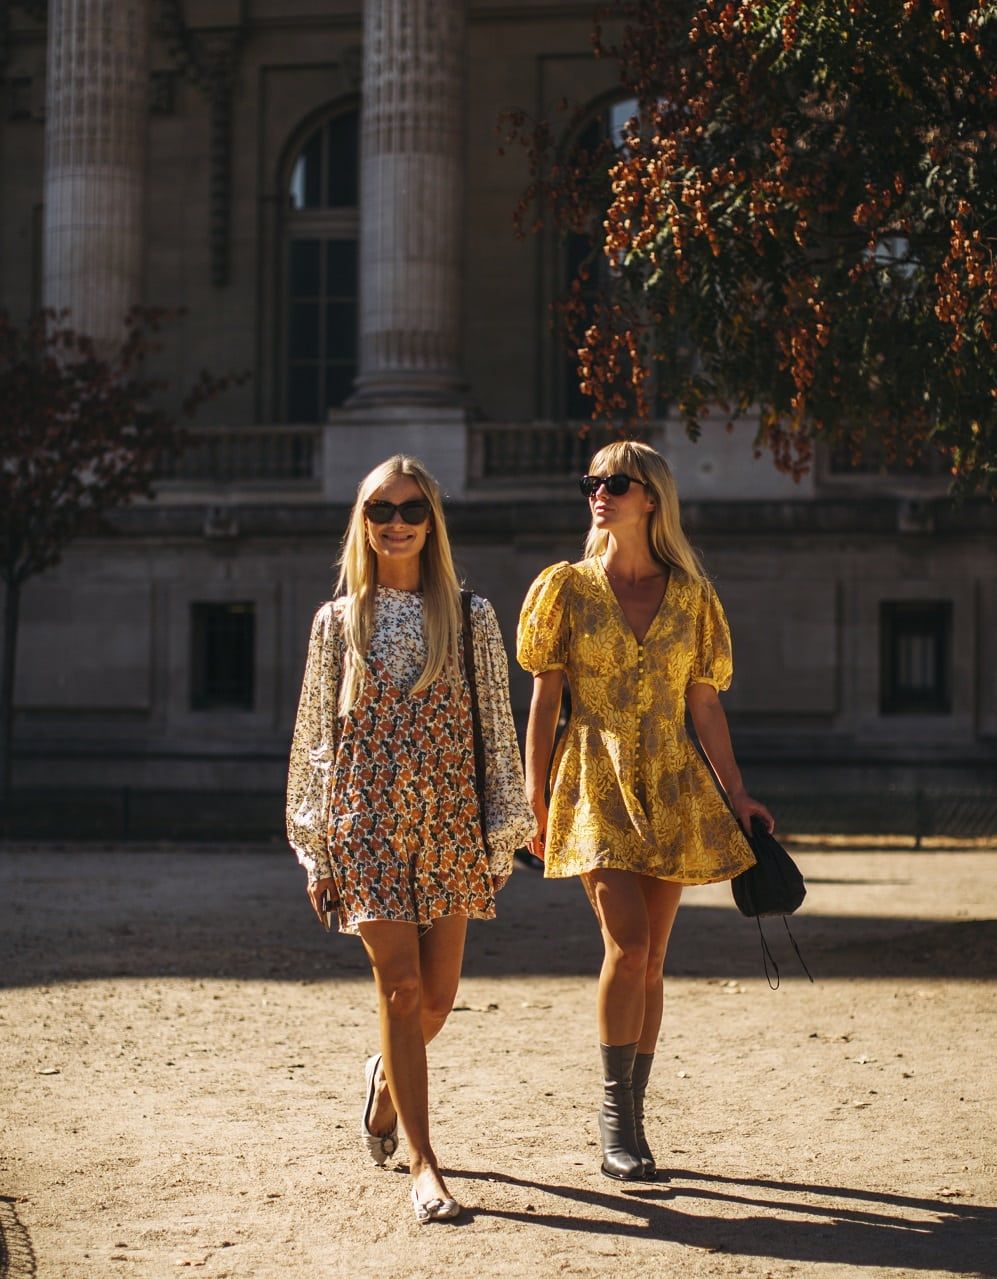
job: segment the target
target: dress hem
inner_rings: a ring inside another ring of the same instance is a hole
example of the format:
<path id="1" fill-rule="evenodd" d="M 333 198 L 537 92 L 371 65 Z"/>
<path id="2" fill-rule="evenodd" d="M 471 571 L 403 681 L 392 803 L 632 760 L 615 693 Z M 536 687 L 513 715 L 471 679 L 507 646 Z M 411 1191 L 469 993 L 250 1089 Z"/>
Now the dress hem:
<path id="1" fill-rule="evenodd" d="M 592 871 L 601 870 L 620 870 L 690 887 L 731 881 L 756 863 L 753 857 L 742 865 L 703 876 L 689 877 L 678 874 L 666 874 L 647 869 L 639 869 L 631 863 L 624 863 L 617 861 L 599 861 L 580 869 L 560 869 L 550 870 L 545 864 L 544 879 L 565 879 L 579 877 Z"/>
<path id="2" fill-rule="evenodd" d="M 493 920 L 497 917 L 494 903 L 489 911 L 451 911 L 433 915 L 427 920 L 402 919 L 381 915 L 377 915 L 357 917 L 345 923 L 339 918 L 338 923 L 338 932 L 343 935 L 359 936 L 359 925 L 372 922 L 390 922 L 416 925 L 422 934 L 430 929 L 434 923 L 446 918 L 464 918 L 470 920 Z"/>

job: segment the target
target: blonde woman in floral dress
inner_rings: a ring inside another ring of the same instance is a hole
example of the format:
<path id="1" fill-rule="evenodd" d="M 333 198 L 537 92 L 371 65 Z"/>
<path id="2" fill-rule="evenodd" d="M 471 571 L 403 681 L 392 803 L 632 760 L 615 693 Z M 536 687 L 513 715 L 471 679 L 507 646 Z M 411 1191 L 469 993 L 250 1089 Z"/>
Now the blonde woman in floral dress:
<path id="1" fill-rule="evenodd" d="M 492 605 L 475 596 L 471 601 L 471 629 L 481 724 L 489 762 L 489 857 L 483 840 L 476 787 L 469 691 L 463 668 L 461 605 L 438 486 L 418 460 L 399 455 L 381 464 L 361 482 L 343 545 L 337 599 L 322 606 L 314 619 L 291 753 L 287 810 L 289 839 L 306 871 L 308 896 L 318 916 L 334 911 L 341 931 L 359 935 L 372 968 L 378 998 L 381 1050 L 366 1062 L 361 1145 L 380 1166 L 396 1151 L 399 1118 L 409 1145 L 412 1205 L 419 1223 L 452 1219 L 461 1211 L 444 1182 L 429 1134 L 426 1046 L 444 1026 L 457 991 L 468 919 L 493 919 L 496 893 L 511 872 L 513 852 L 536 828 L 524 791 L 522 769 L 508 698 L 508 665 Z"/>
<path id="2" fill-rule="evenodd" d="M 718 693 L 729 686 L 732 674 L 730 636 L 722 607 L 681 528 L 676 490 L 664 458 L 645 444 L 620 441 L 596 453 L 581 484 L 592 515 L 583 561 L 549 567 L 533 582 L 521 611 L 518 660 L 535 678 L 525 751 L 527 787 L 539 827 L 530 850 L 544 859 L 547 877 L 581 876 L 602 932 L 605 953 L 598 989 L 598 1020 L 604 1076 L 604 1099 L 599 1119 L 604 1174 L 622 1180 L 654 1180 L 658 1171 L 644 1131 L 644 1101 L 662 1016 L 664 959 L 683 886 L 730 879 L 755 861 L 741 830 L 757 814 L 772 828 L 772 815 L 744 789 Z M 550 768 L 550 810 L 545 795 L 564 684 L 569 688 L 571 714 Z M 685 731 L 687 709 L 702 747 L 726 792 L 729 810 Z"/>

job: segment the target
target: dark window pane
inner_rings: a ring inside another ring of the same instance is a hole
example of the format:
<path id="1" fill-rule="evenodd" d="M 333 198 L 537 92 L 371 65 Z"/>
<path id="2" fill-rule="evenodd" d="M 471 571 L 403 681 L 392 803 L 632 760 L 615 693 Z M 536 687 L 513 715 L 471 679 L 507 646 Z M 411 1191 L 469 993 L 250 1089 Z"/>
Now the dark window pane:
<path id="1" fill-rule="evenodd" d="M 326 307 L 326 356 L 337 360 L 348 359 L 355 359 L 357 346 L 357 310 L 354 302 L 329 302 Z"/>
<path id="2" fill-rule="evenodd" d="M 358 205 L 358 112 L 353 112 L 333 118 L 327 125 L 328 155 L 328 206 L 333 207 L 350 207 Z"/>
<path id="3" fill-rule="evenodd" d="M 950 601 L 883 601 L 880 608 L 881 652 L 881 711 L 886 714 L 905 713 L 949 713 L 951 709 L 950 684 L 952 606 Z"/>
<path id="4" fill-rule="evenodd" d="M 326 392 L 326 407 L 335 407 L 341 405 L 351 393 L 356 372 L 356 366 L 352 363 L 347 364 L 329 364 L 326 368 L 325 386 Z"/>
<path id="5" fill-rule="evenodd" d="M 322 130 L 316 130 L 303 146 L 293 169 L 288 194 L 289 206 L 293 209 L 316 208 L 321 206 L 321 186 Z"/>
<path id="6" fill-rule="evenodd" d="M 288 352 L 290 360 L 316 359 L 319 354 L 319 304 L 310 302 L 293 302 L 290 307 L 290 318 L 288 340 Z"/>
<path id="7" fill-rule="evenodd" d="M 254 605 L 250 602 L 235 603 L 195 603 L 191 605 L 191 707 L 196 710 L 223 708 L 253 709 L 255 626 Z"/>
<path id="8" fill-rule="evenodd" d="M 590 236 L 572 232 L 567 238 L 564 251 L 565 286 L 569 289 L 577 278 L 581 266 L 586 266 L 587 278 L 579 281 L 585 308 L 585 317 L 577 322 L 576 329 L 579 337 L 592 320 L 595 302 L 600 299 L 608 300 L 611 294 L 612 282 L 608 263 L 600 245 L 594 250 Z M 622 141 L 621 128 L 636 111 L 636 99 L 628 99 L 610 105 L 591 118 L 578 136 L 576 144 L 578 150 L 592 154 L 609 138 L 618 147 Z M 572 349 L 565 352 L 562 345 L 559 366 L 563 415 L 570 419 L 590 420 L 594 401 L 579 389 L 578 360 Z"/>
<path id="9" fill-rule="evenodd" d="M 295 239 L 290 241 L 289 254 L 289 282 L 290 296 L 294 298 L 321 296 L 320 264 L 321 242 L 317 240 L 299 240 Z"/>
<path id="10" fill-rule="evenodd" d="M 319 379 L 319 367 L 313 364 L 291 364 L 288 371 L 288 420 L 293 423 L 316 423 L 321 421 L 318 393 Z"/>
<path id="11" fill-rule="evenodd" d="M 326 292 L 328 297 L 351 298 L 357 297 L 357 240 L 331 240 L 326 243 L 327 265 Z"/>
<path id="12" fill-rule="evenodd" d="M 569 284 L 575 279 L 582 264 L 588 261 L 589 279 L 582 283 L 582 296 L 584 303 L 584 317 L 576 321 L 576 334 L 582 335 L 594 314 L 593 299 L 599 290 L 596 279 L 599 267 L 597 258 L 593 256 L 591 241 L 587 236 L 573 232 L 568 238 L 566 246 L 567 267 Z M 591 417 L 593 400 L 581 392 L 579 385 L 578 360 L 574 351 L 569 349 L 564 353 L 563 380 L 564 416 L 574 420 L 587 420 Z"/>
<path id="13" fill-rule="evenodd" d="M 593 399 L 581 392 L 577 368 L 577 361 L 571 363 L 569 357 L 569 363 L 565 391 L 565 416 L 569 419 L 575 421 L 587 421 L 592 417 Z"/>
<path id="14" fill-rule="evenodd" d="M 586 235 L 578 233 L 570 233 L 567 239 L 566 252 L 568 279 L 569 283 L 575 279 L 582 264 L 587 262 L 589 269 L 589 284 L 597 271 L 597 262 L 591 239 Z"/>
<path id="15" fill-rule="evenodd" d="M 577 145 L 579 149 L 590 153 L 595 151 L 606 138 L 608 130 L 608 122 L 605 114 L 593 118 L 579 136 Z"/>

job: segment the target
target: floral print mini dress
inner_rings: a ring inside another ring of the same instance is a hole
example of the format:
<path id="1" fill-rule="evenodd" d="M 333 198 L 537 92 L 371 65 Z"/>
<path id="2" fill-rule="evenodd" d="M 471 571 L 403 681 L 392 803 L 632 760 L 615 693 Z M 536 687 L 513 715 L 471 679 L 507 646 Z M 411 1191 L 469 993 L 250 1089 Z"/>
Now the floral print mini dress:
<path id="1" fill-rule="evenodd" d="M 564 561 L 543 571 L 531 586 L 521 612 L 518 637 L 518 661 L 530 674 L 562 669 L 570 689 L 571 715 L 555 752 L 551 773 L 551 796 L 545 853 L 545 875 L 553 878 L 579 875 L 595 869 L 621 869 L 688 885 L 729 880 L 755 863 L 751 849 L 686 731 L 686 691 L 699 681 L 721 691 L 730 686 L 733 668 L 728 624 L 713 586 L 672 566 L 662 602 L 642 642 L 637 640 L 613 592 L 600 558 L 593 557 L 571 565 Z"/>
<path id="2" fill-rule="evenodd" d="M 489 864 L 482 838 L 474 763 L 469 690 L 463 678 L 455 686 L 445 674 L 418 694 L 410 691 L 425 663 L 422 594 L 379 587 L 363 687 L 348 715 L 339 717 L 337 704 L 344 651 L 341 629 L 342 600 L 323 605 L 314 620 L 291 754 L 288 793 L 288 836 L 311 881 L 333 877 L 339 894 L 339 930 L 356 934 L 364 921 L 385 920 L 416 923 L 423 930 L 441 917 L 495 918 L 492 875 L 506 869 Z M 472 614 L 481 716 L 506 708 L 507 732 L 522 791 L 521 769 L 508 700 L 507 664 L 495 615 L 488 602 L 474 596 Z"/>

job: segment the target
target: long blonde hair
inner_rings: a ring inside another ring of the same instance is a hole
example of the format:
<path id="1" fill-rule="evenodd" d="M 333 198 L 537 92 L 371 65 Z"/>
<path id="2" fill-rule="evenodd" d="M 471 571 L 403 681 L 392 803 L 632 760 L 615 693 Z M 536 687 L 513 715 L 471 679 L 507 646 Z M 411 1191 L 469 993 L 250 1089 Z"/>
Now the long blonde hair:
<path id="1" fill-rule="evenodd" d="M 706 574 L 682 527 L 677 490 L 668 464 L 660 454 L 648 445 L 637 441 L 616 441 L 600 449 L 589 462 L 589 473 L 601 475 L 623 473 L 646 482 L 648 495 L 655 501 L 648 525 L 648 541 L 652 555 L 661 563 L 676 566 L 684 571 L 696 582 L 705 581 Z M 609 533 L 592 525 L 587 535 L 584 552 L 586 558 L 602 555 L 607 548 Z"/>
<path id="2" fill-rule="evenodd" d="M 419 460 L 399 453 L 377 466 L 360 482 L 340 554 L 336 594 L 345 594 L 342 612 L 346 656 L 339 698 L 339 715 L 346 715 L 360 695 L 366 675 L 366 658 L 374 623 L 377 579 L 376 556 L 368 537 L 363 506 L 382 485 L 399 476 L 410 476 L 418 485 L 431 510 L 431 531 L 420 554 L 421 587 L 424 605 L 424 623 L 427 654 L 423 669 L 412 688 L 412 695 L 428 687 L 445 671 L 452 684 L 459 682 L 458 652 L 461 630 L 460 592 L 446 527 L 439 485 Z"/>

